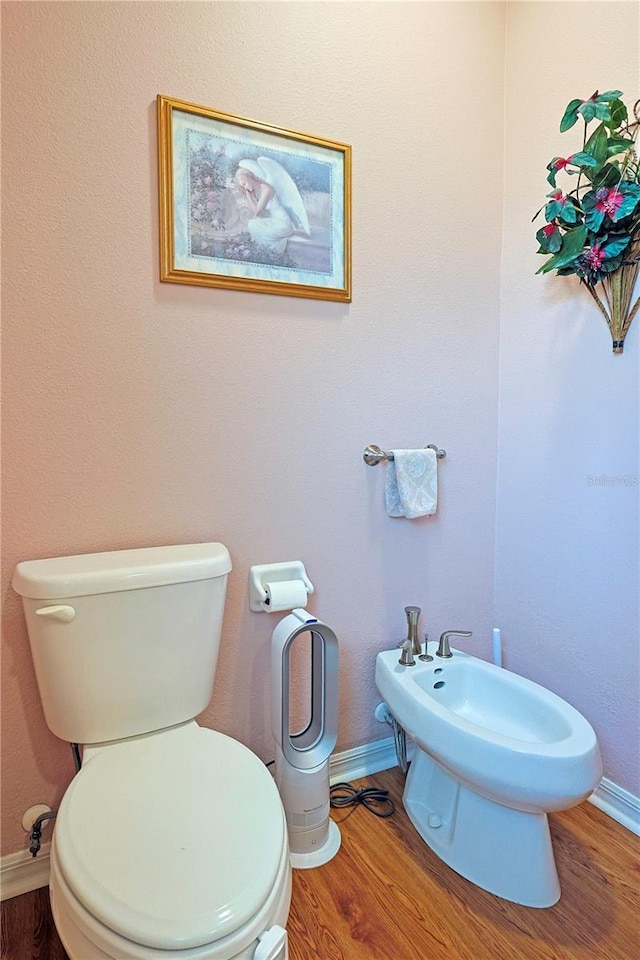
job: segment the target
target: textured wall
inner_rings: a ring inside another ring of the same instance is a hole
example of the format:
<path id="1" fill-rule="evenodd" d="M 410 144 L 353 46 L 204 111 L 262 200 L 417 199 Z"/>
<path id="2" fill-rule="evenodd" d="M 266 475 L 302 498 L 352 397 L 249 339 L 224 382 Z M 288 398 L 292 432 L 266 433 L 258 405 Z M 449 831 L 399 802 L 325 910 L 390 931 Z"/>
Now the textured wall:
<path id="1" fill-rule="evenodd" d="M 503 627 L 509 667 L 546 685 L 576 705 L 596 727 L 605 759 L 605 775 L 635 794 L 640 794 L 639 741 L 639 502 L 638 423 L 640 323 L 635 319 L 622 356 L 612 355 L 609 331 L 589 296 L 573 279 L 533 276 L 544 260 L 535 254 L 534 226 L 529 222 L 547 192 L 545 164 L 554 156 L 566 156 L 580 148 L 581 127 L 560 135 L 558 125 L 567 103 L 575 97 L 588 98 L 594 90 L 622 89 L 630 106 L 639 95 L 640 57 L 639 11 L 638 3 L 508 3 L 505 152 L 505 208 L 501 340 L 500 427 L 495 621 Z M 567 44 L 579 54 L 567 57 Z"/>
<path id="2" fill-rule="evenodd" d="M 68 748 L 49 733 L 42 717 L 18 600 L 9 587 L 13 566 L 23 558 L 220 538 L 234 558 L 214 700 L 204 719 L 270 758 L 268 644 L 276 618 L 248 612 L 245 584 L 250 564 L 301 557 L 317 589 L 309 607 L 334 627 L 342 641 L 340 750 L 387 735 L 372 719 L 374 654 L 402 637 L 405 603 L 419 603 L 433 636 L 449 626 L 473 629 L 475 650 L 488 654 L 493 570 L 502 158 L 504 8 L 502 4 L 3 3 L 4 233 L 4 540 L 3 853 L 23 846 L 20 815 L 33 801 L 57 804 L 73 772 Z M 158 283 L 155 95 L 160 93 L 353 144 L 353 304 L 343 305 Z M 441 470 L 441 504 L 436 518 L 410 522 L 386 518 L 382 506 L 383 468 L 364 467 L 360 452 L 369 441 L 392 447 L 436 442 L 449 452 Z"/>

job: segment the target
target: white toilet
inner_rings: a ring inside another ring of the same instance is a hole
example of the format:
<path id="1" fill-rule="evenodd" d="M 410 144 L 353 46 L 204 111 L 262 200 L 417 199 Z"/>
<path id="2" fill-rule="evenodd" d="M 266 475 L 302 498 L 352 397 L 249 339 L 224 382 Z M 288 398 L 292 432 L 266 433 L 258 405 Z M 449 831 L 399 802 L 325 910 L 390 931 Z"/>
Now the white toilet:
<path id="1" fill-rule="evenodd" d="M 194 719 L 208 705 L 213 689 L 230 556 L 219 542 L 121 551 L 23 562 L 16 567 L 12 586 L 22 597 L 38 684 L 47 724 L 57 737 L 84 745 L 82 765 L 59 806 L 52 842 L 50 890 L 53 915 L 63 946 L 73 960 L 287 960 L 286 924 L 291 896 L 291 869 L 284 811 L 271 773 L 251 751 L 230 737 L 199 726 Z"/>

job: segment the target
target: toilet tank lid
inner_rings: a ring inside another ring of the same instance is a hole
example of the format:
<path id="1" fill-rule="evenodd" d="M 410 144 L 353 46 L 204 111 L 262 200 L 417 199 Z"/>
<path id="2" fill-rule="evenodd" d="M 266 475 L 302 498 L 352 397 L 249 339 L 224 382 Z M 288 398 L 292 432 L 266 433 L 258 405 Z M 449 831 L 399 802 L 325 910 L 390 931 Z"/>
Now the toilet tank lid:
<path id="1" fill-rule="evenodd" d="M 58 599 L 124 591 L 194 581 L 212 579 L 226 575 L 231 569 L 231 560 L 227 548 L 219 542 L 142 548 L 18 562 L 12 581 L 13 589 L 23 597 L 38 599 Z"/>

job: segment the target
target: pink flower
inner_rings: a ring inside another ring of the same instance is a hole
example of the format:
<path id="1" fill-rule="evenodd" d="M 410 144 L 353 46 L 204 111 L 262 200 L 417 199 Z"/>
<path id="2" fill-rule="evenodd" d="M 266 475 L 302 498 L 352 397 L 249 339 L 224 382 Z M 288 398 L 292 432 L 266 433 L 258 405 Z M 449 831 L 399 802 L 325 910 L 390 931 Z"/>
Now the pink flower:
<path id="1" fill-rule="evenodd" d="M 596 198 L 595 209 L 613 218 L 623 201 L 623 197 L 616 189 L 600 188 L 596 194 Z"/>
<path id="2" fill-rule="evenodd" d="M 542 229 L 542 231 L 547 238 L 553 234 L 556 229 L 556 224 L 552 222 L 545 225 Z"/>
<path id="3" fill-rule="evenodd" d="M 566 168 L 566 167 L 575 163 L 575 158 L 580 154 L 575 153 L 566 158 L 560 157 L 555 157 L 550 165 L 555 171 L 559 171 Z"/>
<path id="4" fill-rule="evenodd" d="M 601 248 L 601 244 L 593 244 L 595 245 L 585 252 L 584 257 L 587 264 L 593 271 L 598 270 L 605 258 L 605 255 Z"/>

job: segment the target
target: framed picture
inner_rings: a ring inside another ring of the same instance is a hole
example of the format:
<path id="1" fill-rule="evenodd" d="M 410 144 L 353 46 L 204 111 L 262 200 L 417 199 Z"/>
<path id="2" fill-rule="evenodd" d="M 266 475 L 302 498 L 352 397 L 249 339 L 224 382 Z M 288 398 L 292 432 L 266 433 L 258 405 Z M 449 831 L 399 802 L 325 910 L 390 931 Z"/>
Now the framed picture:
<path id="1" fill-rule="evenodd" d="M 158 95 L 159 194 L 160 214 L 160 277 L 161 281 L 338 301 L 351 301 L 351 146 L 261 123 Z"/>

